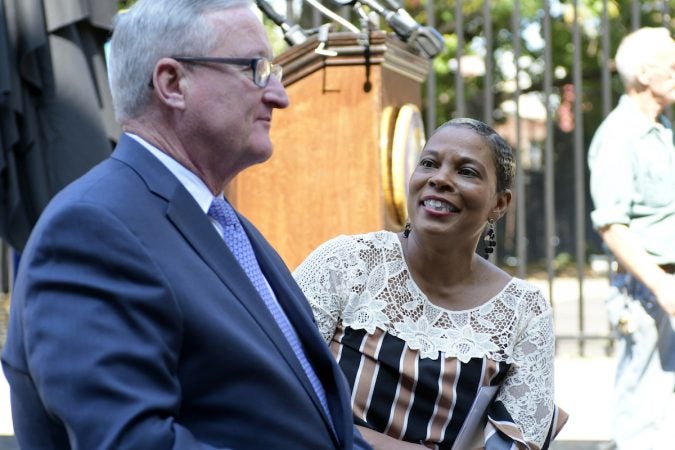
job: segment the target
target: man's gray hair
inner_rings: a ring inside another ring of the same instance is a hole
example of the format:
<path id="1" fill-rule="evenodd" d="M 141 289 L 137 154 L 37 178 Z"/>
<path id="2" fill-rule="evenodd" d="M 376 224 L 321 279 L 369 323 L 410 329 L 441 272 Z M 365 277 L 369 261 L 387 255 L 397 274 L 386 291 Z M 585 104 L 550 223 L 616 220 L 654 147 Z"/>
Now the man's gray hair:
<path id="1" fill-rule="evenodd" d="M 658 58 L 674 43 L 668 29 L 663 27 L 643 27 L 629 34 L 623 38 L 617 50 L 615 58 L 616 67 L 619 74 L 625 87 L 629 87 L 634 86 L 637 81 L 637 77 L 641 70 L 646 66 L 658 62 Z"/>
<path id="2" fill-rule="evenodd" d="M 205 19 L 205 14 L 213 11 L 242 6 L 252 6 L 252 0 L 140 0 L 127 11 L 118 14 L 111 41 L 109 59 L 109 73 L 111 89 L 117 120 L 121 122 L 125 120 L 139 117 L 145 110 L 150 100 L 152 91 L 151 80 L 154 68 L 159 59 L 173 55 L 208 55 L 216 46 L 215 34 Z"/>

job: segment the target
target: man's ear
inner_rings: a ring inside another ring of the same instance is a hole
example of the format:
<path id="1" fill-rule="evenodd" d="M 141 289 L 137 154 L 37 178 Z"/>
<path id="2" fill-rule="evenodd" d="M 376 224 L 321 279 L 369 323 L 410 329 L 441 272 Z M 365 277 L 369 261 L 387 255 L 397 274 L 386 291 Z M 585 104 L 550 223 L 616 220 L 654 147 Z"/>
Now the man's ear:
<path id="1" fill-rule="evenodd" d="M 507 189 L 497 194 L 497 203 L 493 209 L 493 213 L 496 217 L 495 216 L 495 220 L 497 220 L 503 216 L 507 211 L 512 199 L 512 194 L 511 190 Z"/>
<path id="2" fill-rule="evenodd" d="M 651 82 L 652 72 L 647 66 L 642 66 L 644 67 L 639 68 L 635 76 L 635 80 L 642 86 L 649 86 Z"/>
<path id="3" fill-rule="evenodd" d="M 171 108 L 181 109 L 185 109 L 185 90 L 187 86 L 186 72 L 183 66 L 176 60 L 169 58 L 162 58 L 156 63 L 153 73 L 152 79 L 155 95 L 160 102 Z"/>

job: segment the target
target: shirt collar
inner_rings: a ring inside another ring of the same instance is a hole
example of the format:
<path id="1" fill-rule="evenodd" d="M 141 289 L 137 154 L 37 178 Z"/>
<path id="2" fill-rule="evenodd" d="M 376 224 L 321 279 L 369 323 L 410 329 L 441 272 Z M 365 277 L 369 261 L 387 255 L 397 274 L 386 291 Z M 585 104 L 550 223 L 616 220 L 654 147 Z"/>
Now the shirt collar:
<path id="1" fill-rule="evenodd" d="M 653 121 L 640 110 L 634 100 L 632 100 L 628 95 L 624 94 L 620 97 L 619 106 L 623 109 L 630 110 L 633 123 L 632 124 L 636 132 L 639 132 L 641 136 L 646 135 L 653 131 L 660 133 L 665 129 L 662 117 L 664 115 L 659 115 L 656 122 Z"/>
<path id="2" fill-rule="evenodd" d="M 179 181 L 193 197 L 205 214 L 207 213 L 212 201 L 214 197 L 204 182 L 194 173 L 181 164 L 176 160 L 139 136 L 131 133 L 125 133 L 139 143 L 160 161 Z"/>

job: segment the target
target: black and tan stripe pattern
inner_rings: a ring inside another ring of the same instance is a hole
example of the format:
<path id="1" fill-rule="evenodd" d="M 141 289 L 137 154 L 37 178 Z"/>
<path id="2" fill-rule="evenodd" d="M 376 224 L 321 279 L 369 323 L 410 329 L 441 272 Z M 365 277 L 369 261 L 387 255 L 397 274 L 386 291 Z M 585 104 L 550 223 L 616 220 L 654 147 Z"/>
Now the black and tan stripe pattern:
<path id="1" fill-rule="evenodd" d="M 342 236 L 322 244 L 294 273 L 310 303 L 321 333 L 330 345 L 351 386 L 355 421 L 396 438 L 422 443 L 430 448 L 450 448 L 460 430 L 481 386 L 500 386 L 493 403 L 504 407 L 486 422 L 484 440 L 486 450 L 513 448 L 545 449 L 566 419 L 565 413 L 558 415 L 553 400 L 553 360 L 555 343 L 551 308 L 539 289 L 518 278 L 511 279 L 498 294 L 475 308 L 464 310 L 448 310 L 431 302 L 415 283 L 405 262 L 397 234 L 384 231 L 360 235 Z"/>
<path id="2" fill-rule="evenodd" d="M 420 357 L 417 351 L 411 349 L 400 339 L 378 329 L 372 335 L 363 330 L 344 329 L 340 328 L 334 337 L 331 348 L 348 380 L 352 393 L 352 403 L 355 416 L 377 430 L 399 439 L 426 444 L 431 448 L 450 449 L 474 400 L 480 386 L 499 384 L 509 369 L 509 364 L 495 362 L 486 358 L 474 358 L 463 364 L 455 357 L 431 359 Z"/>

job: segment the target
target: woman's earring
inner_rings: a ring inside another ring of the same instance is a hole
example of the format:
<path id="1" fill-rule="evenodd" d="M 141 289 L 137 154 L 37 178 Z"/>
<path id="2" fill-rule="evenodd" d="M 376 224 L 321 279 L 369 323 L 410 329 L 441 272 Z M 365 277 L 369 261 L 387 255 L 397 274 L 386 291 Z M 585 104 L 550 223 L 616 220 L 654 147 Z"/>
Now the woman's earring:
<path id="1" fill-rule="evenodd" d="M 484 258 L 488 259 L 490 255 L 494 252 L 494 248 L 496 247 L 496 237 L 494 227 L 495 220 L 491 218 L 488 221 L 487 229 L 486 233 L 484 237 Z"/>
<path id="2" fill-rule="evenodd" d="M 411 225 L 409 221 L 407 221 L 404 228 L 403 232 L 403 236 L 404 238 L 408 238 L 411 231 Z"/>

